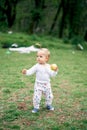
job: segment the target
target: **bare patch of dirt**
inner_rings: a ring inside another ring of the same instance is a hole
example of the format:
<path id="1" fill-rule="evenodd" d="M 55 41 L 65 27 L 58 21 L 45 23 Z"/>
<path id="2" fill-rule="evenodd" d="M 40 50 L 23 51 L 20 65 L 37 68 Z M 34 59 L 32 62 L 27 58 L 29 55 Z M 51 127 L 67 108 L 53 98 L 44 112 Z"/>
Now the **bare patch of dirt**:
<path id="1" fill-rule="evenodd" d="M 28 109 L 26 103 L 24 102 L 19 103 L 17 104 L 18 108 L 18 109 L 23 110 L 27 110 Z"/>

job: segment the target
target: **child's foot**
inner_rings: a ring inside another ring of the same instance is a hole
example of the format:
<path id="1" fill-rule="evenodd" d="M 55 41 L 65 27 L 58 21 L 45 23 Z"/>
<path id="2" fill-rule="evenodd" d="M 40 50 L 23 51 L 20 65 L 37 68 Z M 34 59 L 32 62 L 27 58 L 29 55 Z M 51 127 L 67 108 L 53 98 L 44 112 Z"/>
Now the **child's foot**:
<path id="1" fill-rule="evenodd" d="M 49 110 L 54 111 L 54 107 L 50 106 L 45 107 L 48 109 L 46 110 Z"/>
<path id="2" fill-rule="evenodd" d="M 32 113 L 37 113 L 38 111 L 37 107 L 36 109 L 35 107 L 32 111 Z"/>

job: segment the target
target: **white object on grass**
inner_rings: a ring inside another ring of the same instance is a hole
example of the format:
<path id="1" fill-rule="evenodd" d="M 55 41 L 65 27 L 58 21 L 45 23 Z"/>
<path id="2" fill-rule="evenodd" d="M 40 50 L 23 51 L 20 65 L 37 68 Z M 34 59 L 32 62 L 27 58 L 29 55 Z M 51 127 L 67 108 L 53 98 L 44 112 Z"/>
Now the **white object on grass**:
<path id="1" fill-rule="evenodd" d="M 20 53 L 26 53 L 35 52 L 39 50 L 37 47 L 36 49 L 33 45 L 29 47 L 25 47 L 13 48 L 9 48 L 10 51 L 16 51 Z"/>

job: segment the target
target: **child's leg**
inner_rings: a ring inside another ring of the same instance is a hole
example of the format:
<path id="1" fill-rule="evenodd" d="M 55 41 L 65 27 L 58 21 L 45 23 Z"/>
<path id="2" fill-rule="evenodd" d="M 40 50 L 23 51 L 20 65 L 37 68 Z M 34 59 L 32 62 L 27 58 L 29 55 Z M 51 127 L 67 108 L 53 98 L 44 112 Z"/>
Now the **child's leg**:
<path id="1" fill-rule="evenodd" d="M 48 84 L 48 87 L 47 85 L 45 93 L 46 101 L 46 106 L 51 106 L 53 98 L 53 96 L 50 84 Z"/>
<path id="2" fill-rule="evenodd" d="M 34 108 L 35 108 L 39 109 L 41 99 L 42 93 L 42 92 L 39 88 L 38 90 L 37 84 L 35 84 L 34 95 L 33 100 L 33 104 Z"/>

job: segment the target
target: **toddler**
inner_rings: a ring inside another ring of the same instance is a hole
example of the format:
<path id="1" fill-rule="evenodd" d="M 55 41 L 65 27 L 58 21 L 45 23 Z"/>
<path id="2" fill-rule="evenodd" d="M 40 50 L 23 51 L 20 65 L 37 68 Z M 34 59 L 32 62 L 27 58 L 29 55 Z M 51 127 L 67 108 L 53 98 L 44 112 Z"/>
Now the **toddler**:
<path id="1" fill-rule="evenodd" d="M 28 69 L 24 69 L 23 68 L 22 73 L 26 75 L 31 75 L 35 73 L 36 75 L 35 83 L 34 88 L 33 104 L 34 108 L 32 111 L 32 113 L 37 113 L 39 111 L 41 96 L 42 96 L 42 92 L 45 96 L 46 102 L 46 106 L 47 110 L 52 110 L 53 112 L 54 108 L 52 105 L 53 94 L 52 93 L 50 81 L 50 77 L 56 76 L 57 72 L 58 72 L 58 68 L 56 67 L 53 71 L 51 68 L 49 64 L 47 63 L 50 57 L 50 53 L 48 49 L 44 48 L 41 48 L 37 53 L 37 62 L 34 66 L 27 70 Z"/>

